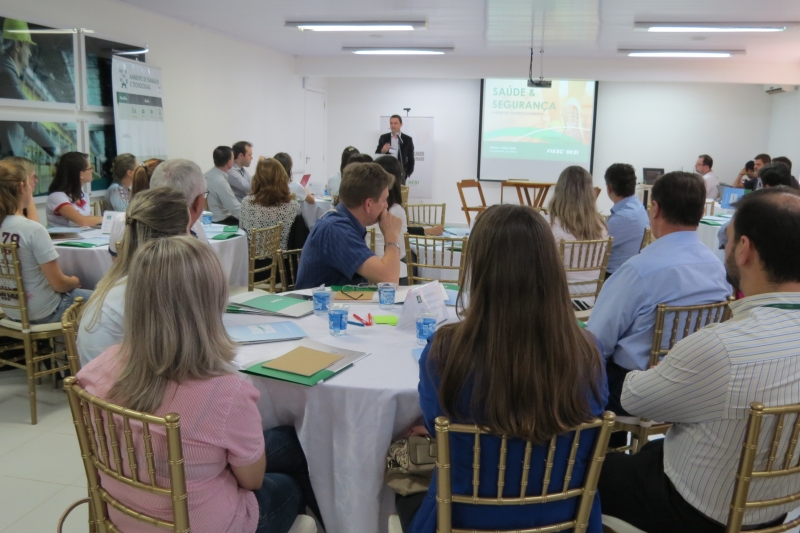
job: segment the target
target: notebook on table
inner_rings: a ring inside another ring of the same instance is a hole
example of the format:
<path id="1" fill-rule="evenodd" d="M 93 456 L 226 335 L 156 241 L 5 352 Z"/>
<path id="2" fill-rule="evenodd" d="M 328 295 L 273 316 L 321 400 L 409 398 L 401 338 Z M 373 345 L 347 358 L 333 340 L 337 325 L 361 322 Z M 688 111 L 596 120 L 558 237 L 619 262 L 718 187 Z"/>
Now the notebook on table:
<path id="1" fill-rule="evenodd" d="M 280 316 L 292 318 L 299 318 L 313 313 L 313 302 L 280 295 L 273 294 L 258 289 L 249 292 L 244 292 L 234 295 L 229 298 L 227 313 L 234 313 Z"/>
<path id="2" fill-rule="evenodd" d="M 229 335 L 236 343 L 244 345 L 285 341 L 297 340 L 308 336 L 304 331 L 292 321 L 279 322 L 237 326 L 226 326 L 226 330 Z"/>

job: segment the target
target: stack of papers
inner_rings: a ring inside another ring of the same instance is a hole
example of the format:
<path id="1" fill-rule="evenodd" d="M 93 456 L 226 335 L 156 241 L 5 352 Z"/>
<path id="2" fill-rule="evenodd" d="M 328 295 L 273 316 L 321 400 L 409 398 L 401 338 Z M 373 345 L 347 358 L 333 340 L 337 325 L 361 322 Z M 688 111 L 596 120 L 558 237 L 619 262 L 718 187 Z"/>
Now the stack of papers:
<path id="1" fill-rule="evenodd" d="M 76 241 L 68 241 L 58 242 L 54 245 L 61 246 L 85 248 L 91 248 L 101 246 L 107 246 L 109 243 L 109 236 L 101 236 L 86 238 Z"/>
<path id="2" fill-rule="evenodd" d="M 308 336 L 301 328 L 294 323 L 289 321 L 282 322 L 269 323 L 241 326 L 226 326 L 226 330 L 230 336 L 236 343 L 245 345 L 293 340 L 297 340 Z"/>
<path id="3" fill-rule="evenodd" d="M 269 293 L 265 291 L 256 289 L 250 292 L 244 292 L 230 297 L 227 312 L 236 313 L 297 318 L 313 314 L 313 302 Z"/>

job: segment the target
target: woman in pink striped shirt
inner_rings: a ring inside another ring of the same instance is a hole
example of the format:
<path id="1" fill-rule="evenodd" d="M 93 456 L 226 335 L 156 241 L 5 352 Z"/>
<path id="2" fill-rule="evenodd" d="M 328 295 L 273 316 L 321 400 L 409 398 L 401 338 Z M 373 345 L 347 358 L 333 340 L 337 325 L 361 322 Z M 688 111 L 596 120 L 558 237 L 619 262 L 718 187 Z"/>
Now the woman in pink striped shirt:
<path id="1" fill-rule="evenodd" d="M 119 405 L 161 417 L 172 411 L 180 414 L 191 528 L 194 533 L 286 533 L 307 504 L 319 517 L 305 458 L 293 427 L 283 426 L 262 433 L 260 413 L 257 408 L 258 391 L 234 370 L 235 345 L 226 333 L 221 319 L 228 299 L 226 279 L 219 262 L 209 246 L 187 235 L 153 240 L 139 247 L 132 260 L 125 298 L 125 332 L 121 345 L 112 346 L 83 368 L 76 377 L 88 392 Z M 137 491 L 101 474 L 103 486 L 124 504 L 149 515 L 166 520 L 172 519 L 170 498 Z M 157 479 L 164 487 L 168 482 L 165 432 L 152 428 Z M 123 531 L 161 531 L 109 508 L 110 519 Z M 139 462 L 144 465 L 143 448 Z"/>

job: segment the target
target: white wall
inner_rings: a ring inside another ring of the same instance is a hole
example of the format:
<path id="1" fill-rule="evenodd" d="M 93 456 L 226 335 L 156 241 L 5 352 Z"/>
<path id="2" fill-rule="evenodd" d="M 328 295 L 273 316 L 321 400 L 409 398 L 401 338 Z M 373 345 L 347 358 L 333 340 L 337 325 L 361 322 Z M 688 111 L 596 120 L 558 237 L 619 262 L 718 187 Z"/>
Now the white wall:
<path id="1" fill-rule="evenodd" d="M 769 96 L 771 104 L 771 124 L 769 134 L 769 140 L 767 153 L 772 156 L 786 156 L 793 162 L 793 166 L 800 168 L 800 92 L 793 92 L 789 93 L 777 94 Z M 797 169 L 793 168 L 793 174 L 797 175 Z"/>
<path id="2" fill-rule="evenodd" d="M 754 155 L 767 149 L 770 130 L 770 98 L 759 85 L 733 84 L 599 82 L 594 168 L 596 185 L 603 187 L 603 172 L 612 162 L 632 163 L 640 176 L 642 167 L 662 167 L 668 170 L 691 170 L 699 154 L 708 153 L 715 159 L 714 169 L 722 181 L 732 182 L 744 163 Z M 477 172 L 480 82 L 473 79 L 328 78 L 328 174 L 337 172 L 342 149 L 351 144 L 363 151 L 374 152 L 379 133 L 378 122 L 381 115 L 402 112 L 403 107 L 412 107 L 411 115 L 434 116 L 435 165 L 433 202 L 447 202 L 447 223 L 466 223 L 455 183 L 463 179 L 475 179 Z M 498 203 L 500 199 L 499 184 L 482 182 L 487 204 Z M 612 206 L 606 195 L 601 194 L 598 206 L 605 212 Z M 800 99 L 796 111 L 800 117 Z"/>

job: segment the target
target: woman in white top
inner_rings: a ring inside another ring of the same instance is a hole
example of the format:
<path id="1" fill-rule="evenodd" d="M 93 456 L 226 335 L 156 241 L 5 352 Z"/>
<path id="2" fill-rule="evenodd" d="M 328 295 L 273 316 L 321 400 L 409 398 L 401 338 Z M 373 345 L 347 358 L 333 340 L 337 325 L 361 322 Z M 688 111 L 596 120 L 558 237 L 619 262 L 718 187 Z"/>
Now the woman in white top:
<path id="1" fill-rule="evenodd" d="M 353 146 L 348 146 L 343 150 L 341 158 L 340 169 L 338 173 L 327 180 L 327 189 L 329 196 L 338 195 L 344 168 L 347 164 L 351 156 L 361 153 Z"/>
<path id="2" fill-rule="evenodd" d="M 283 167 L 287 175 L 289 189 L 295 196 L 296 202 L 301 203 L 304 201 L 309 204 L 315 204 L 315 196 L 299 183 L 292 181 L 292 172 L 293 162 L 291 156 L 286 153 L 281 152 L 274 155 L 273 159 L 279 162 Z"/>
<path id="3" fill-rule="evenodd" d="M 112 175 L 114 182 L 110 185 L 106 191 L 103 202 L 103 210 L 107 211 L 123 212 L 126 210 L 131 198 L 131 187 L 133 180 L 134 174 L 139 164 L 135 156 L 129 153 L 117 155 L 112 164 Z"/>
<path id="4" fill-rule="evenodd" d="M 402 205 L 402 198 L 400 186 L 400 180 L 401 168 L 397 158 L 390 156 L 381 156 L 374 161 L 395 178 L 393 185 L 389 188 L 389 195 L 387 199 L 388 207 L 388 212 L 401 219 L 402 223 L 400 235 L 400 285 L 408 285 L 408 277 L 407 265 L 405 261 L 406 255 L 406 251 L 404 237 L 408 232 L 406 212 Z M 378 224 L 369 227 L 375 229 L 375 252 L 378 257 L 384 256 L 384 237 Z"/>
<path id="5" fill-rule="evenodd" d="M 121 343 L 124 331 L 124 321 L 123 312 L 125 305 L 124 298 L 128 273 L 132 255 L 144 242 L 163 237 L 188 234 L 189 216 L 184 194 L 174 189 L 162 187 L 138 193 L 130 203 L 126 216 L 125 231 L 118 259 L 100 281 L 82 316 L 77 339 L 77 346 L 82 367 L 113 345 Z"/>
<path id="6" fill-rule="evenodd" d="M 59 322 L 64 312 L 74 301 L 75 297 L 89 298 L 91 291 L 79 289 L 81 283 L 77 277 L 64 275 L 57 261 L 58 255 L 44 226 L 25 217 L 23 211 L 32 202 L 32 189 L 28 181 L 28 176 L 24 168 L 12 162 L 0 160 L 0 230 L 3 236 L 3 243 L 16 243 L 22 278 L 27 300 L 28 318 L 31 323 L 36 324 Z M 2 299 L 0 305 L 11 320 L 20 321 L 21 317 L 17 309 L 2 306 Z M 5 284 L 8 289 L 12 286 Z"/>
<path id="7" fill-rule="evenodd" d="M 47 200 L 46 211 L 48 226 L 64 227 L 87 226 L 94 226 L 101 223 L 103 217 L 93 216 L 89 199 L 82 189 L 83 185 L 91 183 L 93 176 L 93 168 L 86 154 L 78 152 L 67 152 L 61 156 L 56 166 L 55 176 L 49 188 L 49 195 Z"/>
<path id="8" fill-rule="evenodd" d="M 550 219 L 551 226 L 557 245 L 562 241 L 593 240 L 608 239 L 608 232 L 605 221 L 596 209 L 596 198 L 591 174 L 580 166 L 569 166 L 561 173 L 554 189 L 554 195 L 549 205 Z M 593 292 L 596 288 L 596 283 L 572 284 L 572 282 L 598 279 L 599 270 L 582 272 L 567 272 L 567 280 L 571 294 Z M 595 299 L 583 297 L 575 306 L 581 310 L 592 307 Z M 564 258 L 565 266 L 569 264 L 571 250 L 566 249 Z"/>
<path id="9" fill-rule="evenodd" d="M 31 201 L 29 205 L 24 207 L 24 216 L 30 220 L 37 222 L 40 222 L 36 205 L 33 198 L 36 193 L 36 189 L 38 184 L 38 177 L 36 173 L 36 165 L 29 159 L 24 157 L 10 156 L 3 159 L 21 166 L 26 171 L 28 178 L 28 183 L 32 192 Z"/>

